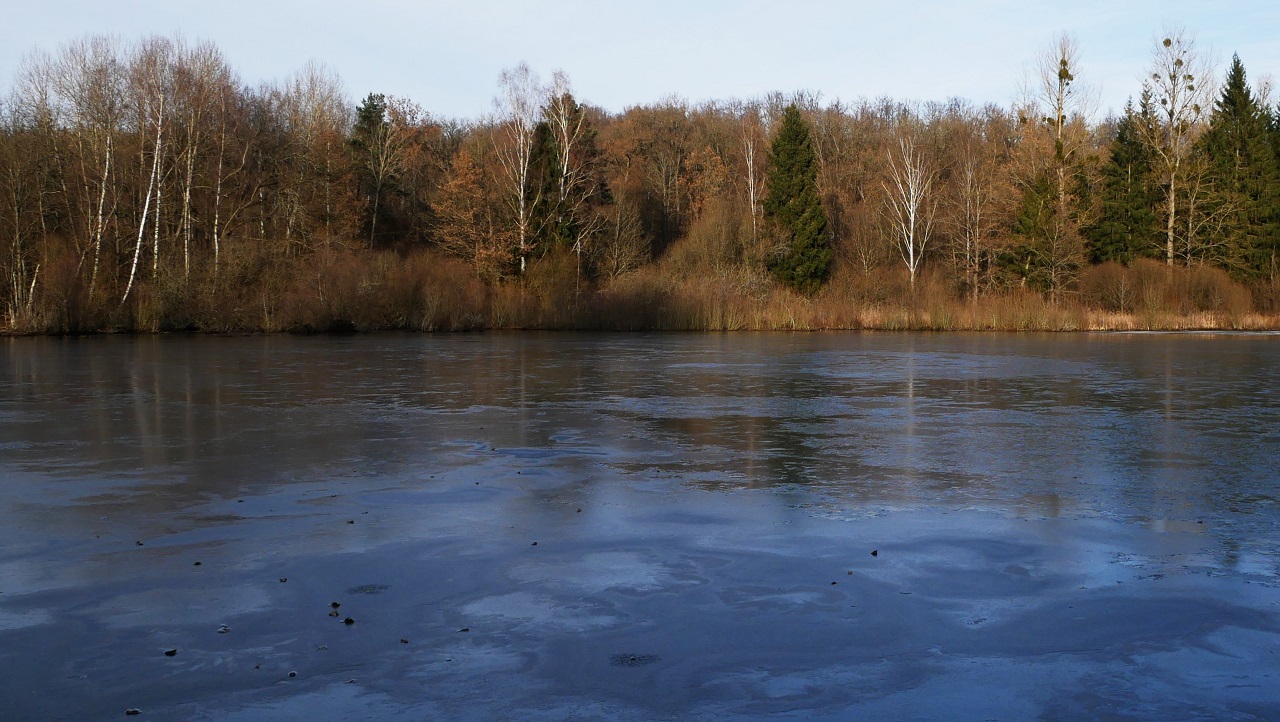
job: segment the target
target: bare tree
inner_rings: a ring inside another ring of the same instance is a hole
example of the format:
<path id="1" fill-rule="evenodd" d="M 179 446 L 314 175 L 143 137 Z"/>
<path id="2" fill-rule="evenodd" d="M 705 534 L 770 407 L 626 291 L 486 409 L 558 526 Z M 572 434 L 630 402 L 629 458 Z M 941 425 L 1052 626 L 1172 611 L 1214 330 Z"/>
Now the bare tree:
<path id="1" fill-rule="evenodd" d="M 46 236 L 55 229 L 67 234 L 79 244 L 79 240 L 93 237 L 90 231 L 86 231 L 90 224 L 76 208 L 77 193 L 71 188 L 78 184 L 86 200 L 91 192 L 89 183 L 77 183 L 77 170 L 81 178 L 92 175 L 85 162 L 84 134 L 67 130 L 72 125 L 77 112 L 75 95 L 68 92 L 64 49 L 57 59 L 45 52 L 36 51 L 24 58 L 17 81 L 17 97 L 33 133 L 32 139 L 40 159 L 39 191 L 35 196 L 41 234 Z M 55 220 L 56 215 L 63 215 L 63 221 Z"/>
<path id="2" fill-rule="evenodd" d="M 153 37 L 146 40 L 139 46 L 131 60 L 130 73 L 132 77 L 135 106 L 137 110 L 139 131 L 152 131 L 154 138 L 151 149 L 152 163 L 142 209 L 138 219 L 138 231 L 127 284 L 121 300 L 121 306 L 127 301 L 134 283 L 142 251 L 147 219 L 154 195 L 156 202 L 153 253 L 153 275 L 158 272 L 159 250 L 161 183 L 161 165 L 164 152 L 164 136 L 169 117 L 168 103 L 171 93 L 172 69 L 172 45 L 166 38 Z M 146 156 L 144 143 L 140 152 L 140 160 Z"/>
<path id="3" fill-rule="evenodd" d="M 651 107 L 644 109 L 637 114 L 637 151 L 646 183 L 662 204 L 661 227 L 657 243 L 664 245 L 672 241 L 684 226 L 688 208 L 682 201 L 686 164 L 692 150 L 688 102 L 682 98 L 670 95 Z"/>
<path id="4" fill-rule="evenodd" d="M 213 255 L 213 273 L 216 278 L 220 267 L 222 240 L 224 225 L 234 221 L 235 217 L 250 201 L 244 201 L 230 211 L 225 218 L 223 212 L 224 198 L 228 194 L 223 190 L 246 167 L 252 146 L 245 133 L 236 133 L 236 122 L 239 116 L 238 110 L 239 102 L 237 84 L 232 75 L 222 78 L 216 87 L 213 113 L 217 140 L 217 154 L 214 168 L 213 209 L 211 224 L 211 240 Z M 238 164 L 231 168 L 228 153 L 234 160 L 236 140 L 240 140 L 241 151 Z"/>
<path id="5" fill-rule="evenodd" d="M 179 234 L 182 240 L 184 278 L 189 278 L 191 267 L 191 249 L 194 232 L 193 200 L 197 182 L 198 162 L 206 151 L 206 132 L 210 116 L 217 117 L 231 73 L 219 50 L 212 44 L 206 41 L 190 47 L 180 43 L 176 49 L 174 116 L 181 120 L 182 148 L 178 156 L 182 165 L 182 191 L 179 221 Z"/>
<path id="6" fill-rule="evenodd" d="M 76 140 L 80 186 L 83 198 L 84 218 L 82 226 L 87 241 L 83 248 L 82 258 L 92 249 L 92 266 L 90 274 L 89 294 L 92 299 L 96 287 L 104 232 L 110 213 L 107 206 L 109 198 L 115 200 L 110 181 L 115 155 L 115 144 L 124 113 L 123 84 L 124 80 L 119 48 L 115 40 L 102 36 L 90 36 L 63 46 L 54 70 L 55 88 L 64 109 L 62 116 Z"/>
<path id="7" fill-rule="evenodd" d="M 1183 184 L 1185 216 L 1182 222 L 1185 235 L 1181 240 L 1183 261 L 1188 269 L 1196 262 L 1212 262 L 1222 267 L 1243 271 L 1248 270 L 1240 266 L 1241 250 L 1229 241 L 1230 236 L 1223 230 L 1242 210 L 1239 196 L 1222 192 L 1215 187 L 1215 178 L 1206 157 L 1197 153 L 1187 159 Z"/>
<path id="8" fill-rule="evenodd" d="M 873 271 L 891 261 L 896 249 L 889 236 L 877 224 L 882 220 L 882 192 L 886 149 L 896 142 L 893 126 L 865 101 L 849 107 L 837 101 L 815 113 L 812 119 L 814 148 L 818 164 L 818 180 L 834 248 L 842 262 L 858 270 L 867 289 L 878 287 Z"/>
<path id="9" fill-rule="evenodd" d="M 580 279 L 583 254 L 589 241 L 604 227 L 606 215 L 591 212 L 590 207 L 600 194 L 600 174 L 594 166 L 595 158 L 586 152 L 590 134 L 585 110 L 574 98 L 568 76 L 561 70 L 554 73 L 545 115 L 558 155 L 556 213 L 562 219 L 572 219 L 576 222 L 573 246 L 577 261 L 577 272 Z"/>
<path id="10" fill-rule="evenodd" d="M 1038 59 L 1032 101 L 1043 114 L 1041 119 L 1050 132 L 1053 143 L 1053 170 L 1058 217 L 1065 220 L 1068 216 L 1070 174 L 1088 138 L 1087 126 L 1080 122 L 1072 122 L 1073 118 L 1082 120 L 1092 109 L 1095 95 L 1093 91 L 1077 82 L 1080 62 L 1078 45 L 1073 36 L 1063 33 Z"/>
<path id="11" fill-rule="evenodd" d="M 752 245 L 757 245 L 759 235 L 760 205 L 763 192 L 765 165 L 767 160 L 769 132 L 758 100 L 742 103 L 735 103 L 730 109 L 737 121 L 737 139 L 745 170 L 745 187 L 751 221 Z"/>
<path id="12" fill-rule="evenodd" d="M 281 199 L 277 203 L 283 207 L 285 224 L 284 235 L 290 249 L 303 246 L 294 243 L 295 235 L 307 239 L 320 228 L 327 238 L 336 235 L 355 238 L 359 222 L 355 211 L 344 215 L 339 210 L 347 199 L 354 203 L 354 185 L 340 182 L 341 170 L 347 159 L 346 144 L 351 127 L 352 114 L 342 82 L 334 72 L 320 63 L 312 62 L 286 80 L 281 87 L 270 89 L 265 96 L 278 107 L 284 121 L 283 151 L 277 159 Z"/>
<path id="13" fill-rule="evenodd" d="M 648 259 L 648 245 L 644 236 L 639 214 L 634 203 L 624 197 L 617 200 L 608 212 L 608 217 L 602 243 L 595 253 L 597 268 L 609 277 L 614 279 L 638 267 Z"/>
<path id="14" fill-rule="evenodd" d="M 497 145 L 497 154 L 504 172 L 507 202 L 516 219 L 520 273 L 524 272 L 534 239 L 533 218 L 540 197 L 529 197 L 540 192 L 532 181 L 532 162 L 535 134 L 547 93 L 536 74 L 523 62 L 515 68 L 503 71 L 499 79 L 499 95 L 495 100 L 498 121 L 504 130 L 505 142 Z"/>
<path id="15" fill-rule="evenodd" d="M 988 238 L 994 223 L 994 169 L 990 159 L 975 143 L 966 144 L 962 151 L 955 175 L 955 221 L 959 261 L 958 265 L 963 271 L 971 298 L 976 302 L 981 284 L 980 276 Z"/>
<path id="16" fill-rule="evenodd" d="M 916 275 L 923 261 L 925 251 L 932 234 L 937 207 L 937 202 L 933 192 L 937 174 L 918 151 L 915 138 L 909 134 L 899 139 L 897 156 L 889 152 L 889 179 L 884 183 L 885 197 L 885 216 L 896 245 L 909 272 L 910 286 L 914 294 Z"/>
<path id="17" fill-rule="evenodd" d="M 33 147 L 29 122 L 23 115 L 20 103 L 16 97 L 0 98 L 0 237 L 8 237 L 9 257 L 0 260 L 0 266 L 7 265 L 7 318 L 10 328 L 16 327 L 22 319 L 30 316 L 41 266 L 37 258 L 33 258 L 39 230 L 33 211 L 38 190 L 38 156 Z"/>
<path id="18" fill-rule="evenodd" d="M 1182 223 L 1181 215 L 1186 209 L 1179 209 L 1179 195 L 1186 177 L 1193 144 L 1201 129 L 1204 109 L 1213 93 L 1211 68 L 1195 47 L 1194 39 L 1180 29 L 1169 33 L 1157 44 L 1149 68 L 1149 86 L 1159 107 L 1157 114 L 1158 122 L 1144 128 L 1144 143 L 1154 155 L 1165 195 L 1166 245 L 1166 264 L 1174 265 L 1176 231 Z"/>

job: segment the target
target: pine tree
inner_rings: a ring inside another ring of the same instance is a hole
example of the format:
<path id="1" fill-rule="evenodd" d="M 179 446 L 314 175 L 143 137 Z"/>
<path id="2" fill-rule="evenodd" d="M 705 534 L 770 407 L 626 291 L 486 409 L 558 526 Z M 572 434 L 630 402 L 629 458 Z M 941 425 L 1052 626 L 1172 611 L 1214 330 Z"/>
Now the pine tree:
<path id="1" fill-rule="evenodd" d="M 1224 260 L 1240 274 L 1255 277 L 1274 274 L 1277 247 L 1277 223 L 1280 219 L 1276 203 L 1280 200 L 1280 172 L 1277 167 L 1276 149 L 1272 144 L 1269 113 L 1257 103 L 1247 83 L 1245 70 L 1238 56 L 1234 56 L 1220 96 L 1215 105 L 1208 130 L 1200 141 L 1198 150 L 1205 154 L 1213 190 L 1212 205 L 1206 212 L 1219 214 L 1220 219 L 1213 224 L 1217 243 L 1225 249 Z"/>
<path id="2" fill-rule="evenodd" d="M 764 215 L 781 238 L 781 250 L 769 261 L 769 268 L 781 282 L 804 293 L 814 293 L 828 277 L 833 256 L 826 230 L 827 222 L 817 188 L 817 164 L 809 129 L 796 106 L 792 104 L 786 108 L 779 131 L 772 144 L 772 167 L 769 177 L 769 189 L 763 203 Z"/>
<path id="3" fill-rule="evenodd" d="M 1161 196 L 1155 178 L 1150 151 L 1142 141 L 1143 125 L 1153 123 L 1150 90 L 1144 89 L 1137 109 L 1130 103 L 1126 105 L 1124 116 L 1119 121 L 1107 163 L 1101 168 L 1100 211 L 1098 220 L 1084 231 L 1090 242 L 1090 257 L 1093 262 L 1117 261 L 1128 265 L 1136 256 L 1153 254 L 1162 239 L 1156 208 Z"/>

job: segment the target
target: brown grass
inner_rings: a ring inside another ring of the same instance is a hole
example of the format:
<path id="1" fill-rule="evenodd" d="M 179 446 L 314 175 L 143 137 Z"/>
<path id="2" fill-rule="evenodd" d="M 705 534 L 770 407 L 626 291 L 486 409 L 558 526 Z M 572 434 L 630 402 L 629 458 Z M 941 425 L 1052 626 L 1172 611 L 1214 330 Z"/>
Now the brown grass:
<path id="1" fill-rule="evenodd" d="M 100 284 L 91 298 L 72 254 L 53 254 L 30 312 L 15 318 L 10 333 L 74 333 L 90 331 L 283 331 L 310 332 L 399 330 L 458 331 L 477 329 L 563 329 L 621 331 L 899 330 L 910 331 L 1019 331 L 1280 329 L 1280 316 L 1256 311 L 1250 291 L 1213 268 L 1170 269 L 1158 263 L 1140 262 L 1129 268 L 1106 264 L 1086 270 L 1075 297 L 1056 304 L 1033 292 L 1015 288 L 973 301 L 959 298 L 943 277 L 924 274 L 913 291 L 896 268 L 870 277 L 840 269 L 821 292 L 811 297 L 785 290 L 751 264 L 734 260 L 744 251 L 724 244 L 727 234 L 709 223 L 684 246 L 678 242 L 665 259 L 596 287 L 580 276 L 575 257 L 565 252 L 534 260 L 523 278 L 498 284 L 484 283 L 466 263 L 424 252 L 406 254 L 325 249 L 301 257 L 250 245 L 225 252 L 216 275 L 208 268 L 187 276 L 179 267 L 163 266 L 154 278 L 148 268 L 125 305 L 118 304 L 122 288 Z"/>

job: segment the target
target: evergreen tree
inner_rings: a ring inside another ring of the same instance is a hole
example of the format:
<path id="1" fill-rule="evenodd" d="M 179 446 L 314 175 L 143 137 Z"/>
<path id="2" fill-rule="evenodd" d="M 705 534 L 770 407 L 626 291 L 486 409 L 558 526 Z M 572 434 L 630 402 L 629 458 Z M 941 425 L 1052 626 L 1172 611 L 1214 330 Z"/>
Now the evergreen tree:
<path id="1" fill-rule="evenodd" d="M 826 230 L 827 221 L 817 188 L 817 165 L 810 131 L 796 106 L 792 104 L 785 109 L 779 131 L 772 144 L 772 162 L 768 192 L 763 202 L 764 215 L 781 237 L 782 249 L 769 261 L 769 268 L 782 283 L 802 292 L 811 293 L 817 290 L 828 276 L 833 256 Z"/>
<path id="2" fill-rule="evenodd" d="M 1271 119 L 1267 110 L 1258 104 L 1248 85 L 1244 68 L 1238 56 L 1234 56 L 1220 96 L 1215 105 L 1208 130 L 1200 140 L 1198 150 L 1206 156 L 1213 194 L 1210 208 L 1205 211 L 1221 218 L 1213 224 L 1217 236 L 1214 240 L 1225 252 L 1223 259 L 1239 273 L 1252 277 L 1269 276 L 1275 273 L 1277 246 L 1277 224 L 1280 220 L 1277 204 L 1280 199 L 1280 172 L 1277 167 L 1276 150 L 1272 143 Z"/>
<path id="3" fill-rule="evenodd" d="M 1013 232 L 1019 241 L 998 258 L 1001 266 L 1018 277 L 1031 288 L 1055 296 L 1078 271 L 1083 262 L 1078 246 L 1069 235 L 1062 232 L 1057 180 L 1051 170 L 1045 170 L 1035 176 L 1024 187 L 1018 211 L 1013 220 Z"/>
<path id="4" fill-rule="evenodd" d="M 557 221 L 557 189 L 559 184 L 560 155 L 549 126 L 546 122 L 539 122 L 535 128 L 530 163 L 530 182 L 526 192 L 526 199 L 531 208 L 530 234 L 540 255 L 557 248 L 561 239 L 561 229 Z"/>
<path id="5" fill-rule="evenodd" d="M 382 149 L 385 144 L 389 125 L 387 114 L 387 100 L 385 95 L 378 93 L 370 93 L 356 110 L 356 119 L 349 142 L 355 156 L 360 192 L 366 199 L 370 248 L 375 244 L 379 222 L 387 215 L 382 199 L 387 190 L 392 190 L 392 180 L 382 160 Z"/>
<path id="6" fill-rule="evenodd" d="M 1148 147 L 1143 142 L 1143 129 L 1153 122 L 1150 90 L 1144 89 L 1137 109 L 1130 103 L 1126 105 L 1124 116 L 1120 120 L 1110 150 L 1110 157 L 1101 169 L 1100 214 L 1095 223 L 1084 230 L 1090 242 L 1090 258 L 1095 263 L 1115 261 L 1128 265 L 1136 256 L 1153 254 L 1163 239 L 1156 209 L 1161 197 Z"/>
<path id="7" fill-rule="evenodd" d="M 370 93 L 362 102 L 356 110 L 356 121 L 353 129 L 351 143 L 358 149 L 363 149 L 372 145 L 376 136 L 386 126 L 386 98 L 384 94 L 378 93 Z"/>
<path id="8" fill-rule="evenodd" d="M 1280 104 L 1269 111 L 1269 135 L 1272 147 L 1278 161 L 1280 161 Z"/>

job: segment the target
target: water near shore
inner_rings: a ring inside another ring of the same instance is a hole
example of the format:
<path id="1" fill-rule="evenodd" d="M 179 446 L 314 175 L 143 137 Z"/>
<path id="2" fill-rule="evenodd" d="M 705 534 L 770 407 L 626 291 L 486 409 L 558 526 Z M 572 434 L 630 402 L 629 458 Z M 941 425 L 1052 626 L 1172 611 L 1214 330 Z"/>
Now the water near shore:
<path id="1" fill-rule="evenodd" d="M 222 720 L 433 719 L 755 719 L 772 713 L 796 719 L 1277 719 L 1280 702 L 1280 337 L 1240 335 L 594 335 L 485 334 L 448 336 L 0 339 L 0 716 L 17 720 L 112 720 L 134 707 L 146 719 Z"/>

